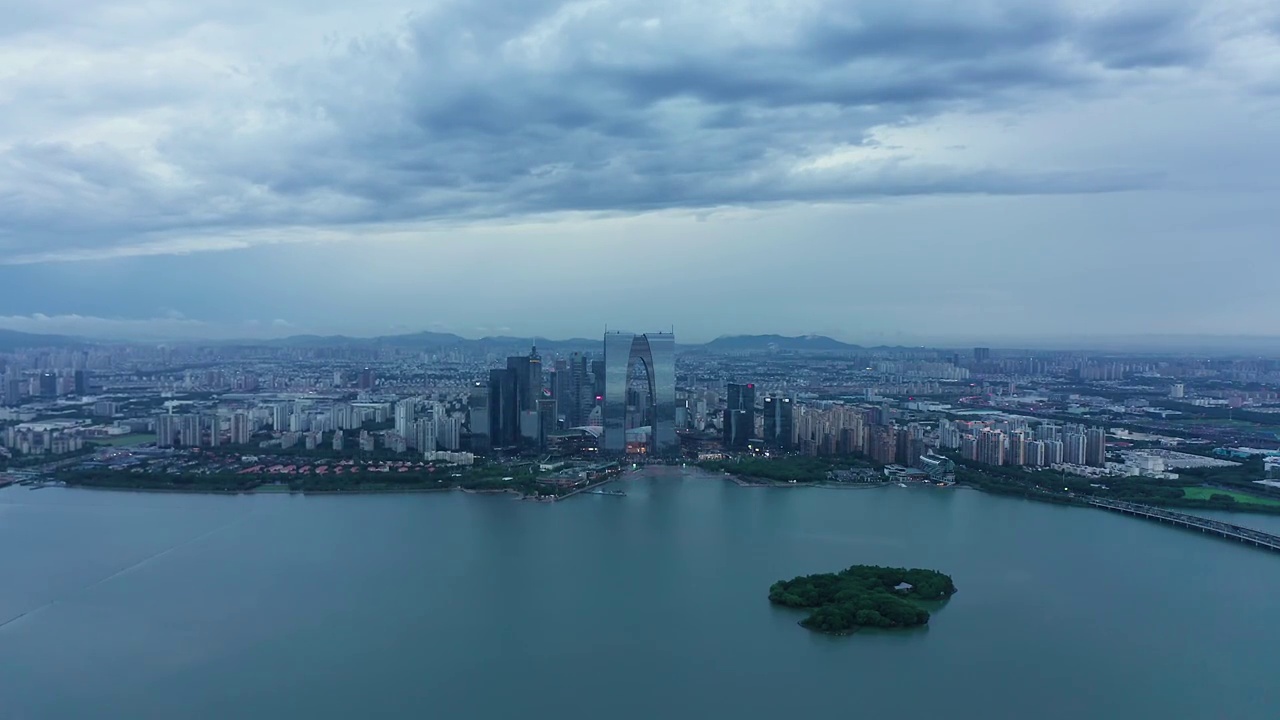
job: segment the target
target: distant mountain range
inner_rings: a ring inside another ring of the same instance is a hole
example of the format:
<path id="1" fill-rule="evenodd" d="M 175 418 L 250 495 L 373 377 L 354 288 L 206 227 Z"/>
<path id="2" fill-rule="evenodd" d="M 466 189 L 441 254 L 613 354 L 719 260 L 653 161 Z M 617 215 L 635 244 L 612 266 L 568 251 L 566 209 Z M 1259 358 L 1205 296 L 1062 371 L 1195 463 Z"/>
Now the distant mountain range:
<path id="1" fill-rule="evenodd" d="M 456 348 L 478 351 L 498 350 L 536 346 L 540 349 L 553 351 L 598 350 L 602 344 L 600 339 L 575 338 L 563 340 L 541 338 L 502 336 L 489 336 L 477 339 L 470 339 L 451 333 L 421 332 L 419 333 L 363 338 L 306 335 L 294 336 L 268 341 L 251 341 L 237 344 L 261 346 L 306 348 L 375 346 L 414 350 L 434 350 Z M 825 352 L 857 350 L 859 346 L 844 343 L 825 336 L 814 335 L 791 337 L 776 335 L 742 335 L 738 336 L 724 336 L 704 344 L 679 344 L 680 351 L 699 351 L 715 353 L 742 353 L 780 351 L 789 352 Z"/>
<path id="2" fill-rule="evenodd" d="M 1027 349 L 1172 354 L 1182 353 L 1218 355 L 1255 354 L 1273 356 L 1280 353 L 1280 336 L 1143 335 L 1123 336 L 1089 336 L 1050 338 L 988 338 L 985 342 L 971 339 L 931 343 L 926 338 L 899 345 L 862 346 L 843 342 L 824 335 L 791 336 L 765 334 L 724 336 L 702 344 L 679 343 L 678 351 L 723 354 L 739 354 L 773 352 L 796 353 L 846 353 L 867 350 L 881 350 L 908 345 L 915 347 L 967 347 L 982 345 L 998 349 L 1021 348 Z M 275 339 L 205 340 L 178 339 L 168 340 L 138 340 L 132 343 L 125 340 L 31 333 L 0 329 L 0 353 L 29 348 L 70 348 L 117 344 L 156 344 L 294 348 L 329 348 L 382 347 L 422 351 L 436 351 L 454 348 L 472 352 L 491 352 L 498 355 L 526 350 L 532 345 L 549 352 L 600 351 L 602 342 L 600 338 L 577 338 L 555 340 L 539 337 L 491 336 L 474 339 L 451 333 L 425 332 L 369 337 L 298 335 Z"/>
<path id="3" fill-rule="evenodd" d="M 201 344 L 225 346 L 292 348 L 304 349 L 323 348 L 386 347 L 407 350 L 443 350 L 453 348 L 481 352 L 504 352 L 536 346 L 541 350 L 566 352 L 576 350 L 599 351 L 602 339 L 573 338 L 562 340 L 529 337 L 489 336 L 477 339 L 465 338 L 454 333 L 424 332 L 363 338 L 340 335 L 301 335 L 265 340 L 180 341 L 180 344 Z M 856 350 L 859 346 L 841 342 L 826 336 L 810 335 L 793 337 L 778 335 L 739 335 L 721 337 L 704 344 L 679 344 L 678 349 L 685 352 L 694 351 L 731 354 L 759 352 L 834 352 Z M 33 334 L 0 329 L 0 351 L 28 348 L 82 346 L 115 342 L 56 335 Z"/>
<path id="4" fill-rule="evenodd" d="M 0 329 L 0 351 L 11 351 L 26 348 L 74 347 L 92 344 L 92 341 L 61 335 L 35 334 L 3 329 Z"/>
<path id="5" fill-rule="evenodd" d="M 340 335 L 332 336 L 302 335 L 262 341 L 230 341 L 222 344 L 256 346 L 306 348 L 335 347 L 387 347 L 410 350 L 435 350 L 457 348 L 475 350 L 537 347 L 549 350 L 588 349 L 598 347 L 602 341 L 579 338 L 564 340 L 551 340 L 543 338 L 527 338 L 507 336 L 489 336 L 477 339 L 469 339 L 452 333 L 421 332 L 417 333 L 361 338 Z"/>
<path id="6" fill-rule="evenodd" d="M 711 352 L 732 353 L 773 351 L 796 352 L 834 352 L 858 350 L 861 346 L 845 343 L 823 335 L 809 335 L 793 337 L 769 334 L 771 335 L 749 335 L 723 336 L 703 345 L 688 348 L 696 348 Z"/>

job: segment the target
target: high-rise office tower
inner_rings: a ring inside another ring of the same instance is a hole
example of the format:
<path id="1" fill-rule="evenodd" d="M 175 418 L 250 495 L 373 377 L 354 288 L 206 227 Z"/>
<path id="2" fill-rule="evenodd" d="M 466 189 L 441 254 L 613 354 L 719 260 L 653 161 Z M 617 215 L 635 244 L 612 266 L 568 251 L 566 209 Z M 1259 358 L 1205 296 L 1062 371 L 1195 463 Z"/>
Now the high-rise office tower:
<path id="1" fill-rule="evenodd" d="M 489 411 L 489 387 L 487 383 L 476 381 L 470 388 L 468 399 L 468 416 L 467 429 L 470 439 L 469 451 L 478 454 L 487 454 L 491 447 L 491 427 Z"/>
<path id="2" fill-rule="evenodd" d="M 536 346 L 532 346 L 528 359 L 528 377 L 525 402 L 522 409 L 537 411 L 537 403 L 544 398 L 544 383 L 542 362 L 541 357 L 537 351 Z"/>
<path id="3" fill-rule="evenodd" d="M 984 363 L 990 360 L 991 354 L 990 348 L 982 347 L 975 347 L 973 351 L 974 360 L 978 363 Z"/>
<path id="4" fill-rule="evenodd" d="M 597 405 L 603 406 L 606 385 L 605 364 L 604 360 L 592 360 L 590 364 L 592 382 L 589 403 L 586 413 L 588 416 Z"/>
<path id="5" fill-rule="evenodd" d="M 537 447 L 540 430 L 540 418 L 537 410 L 530 410 L 520 412 L 520 430 L 519 434 L 521 443 L 530 446 Z"/>
<path id="6" fill-rule="evenodd" d="M 766 397 L 763 402 L 764 411 L 764 439 L 767 446 L 786 451 L 791 450 L 793 446 L 794 428 L 794 406 L 790 398 L 774 397 Z M 859 435 L 862 431 L 861 425 L 856 431 Z M 853 444 L 862 445 L 860 441 L 854 440 Z"/>
<path id="7" fill-rule="evenodd" d="M 727 409 L 723 412 L 722 427 L 722 441 L 725 448 L 729 450 L 742 450 L 747 448 L 751 437 L 751 415 L 744 410 L 731 410 Z"/>
<path id="8" fill-rule="evenodd" d="M 727 449 L 746 449 L 754 432 L 755 406 L 755 384 L 728 383 L 727 388 L 727 406 L 724 414 L 723 431 L 723 442 Z"/>
<path id="9" fill-rule="evenodd" d="M 89 374 L 87 370 L 82 369 L 74 370 L 74 393 L 79 396 L 84 396 L 88 394 L 89 388 Z"/>
<path id="10" fill-rule="evenodd" d="M 370 368 L 365 368 L 358 373 L 357 382 L 357 387 L 361 390 L 369 390 L 375 387 L 376 381 L 375 372 Z"/>
<path id="11" fill-rule="evenodd" d="M 560 410 L 566 417 L 566 426 L 573 427 L 584 426 L 594 404 L 595 396 L 594 389 L 588 369 L 588 359 L 580 353 L 574 352 L 569 359 L 569 400 L 567 409 Z"/>
<path id="12" fill-rule="evenodd" d="M 578 354 L 578 359 L 571 369 L 575 379 L 575 392 L 579 399 L 579 416 L 577 425 L 586 425 L 594 409 L 597 405 L 597 395 L 591 370 L 592 362 L 588 356 Z M 601 403 L 604 395 L 599 393 Z"/>
<path id="13" fill-rule="evenodd" d="M 516 394 L 517 412 L 525 409 L 530 402 L 529 391 L 529 356 L 509 356 L 506 362 L 507 369 L 511 371 L 516 385 Z"/>
<path id="14" fill-rule="evenodd" d="M 571 427 L 575 424 L 571 422 L 575 400 L 572 396 L 572 380 L 568 359 L 556 359 L 554 368 L 550 374 L 550 386 L 554 402 L 557 419 L 563 418 L 567 427 Z"/>
<path id="15" fill-rule="evenodd" d="M 513 372 L 516 385 L 517 412 L 537 412 L 537 402 L 542 396 L 542 377 L 541 360 L 535 345 L 528 356 L 512 356 L 507 358 L 507 369 Z"/>
<path id="16" fill-rule="evenodd" d="M 1089 429 L 1086 433 L 1086 464 L 1091 466 L 1102 467 L 1106 466 L 1106 429 L 1099 427 Z"/>
<path id="17" fill-rule="evenodd" d="M 537 403 L 537 412 L 539 420 L 539 431 L 537 441 L 539 448 L 547 447 L 548 437 L 556 432 L 558 424 L 557 419 L 556 403 L 554 399 L 540 399 Z"/>
<path id="18" fill-rule="evenodd" d="M 644 414 L 654 419 L 648 452 L 656 455 L 669 456 L 678 454 L 679 446 L 675 431 L 675 394 L 674 335 L 669 333 L 656 333 L 641 335 L 611 332 L 604 336 L 604 358 L 602 372 L 604 377 L 603 410 L 604 434 L 602 449 L 607 453 L 623 453 L 626 449 L 626 434 L 627 392 L 631 368 L 637 365 L 643 369 L 647 385 L 649 406 Z"/>
<path id="19" fill-rule="evenodd" d="M 490 370 L 488 390 L 490 441 L 493 447 L 510 447 L 519 444 L 520 429 L 519 425 L 520 415 L 517 388 L 517 370 L 510 367 Z"/>
<path id="20" fill-rule="evenodd" d="M 58 378 L 56 374 L 51 372 L 45 372 L 40 375 L 39 380 L 39 393 L 41 397 L 48 398 L 53 398 L 58 396 Z"/>
<path id="21" fill-rule="evenodd" d="M 744 410 L 754 412 L 755 390 L 754 384 L 749 384 L 728 383 L 726 396 L 729 409 L 738 410 Z"/>
<path id="22" fill-rule="evenodd" d="M 755 387 L 754 383 L 738 384 L 729 383 L 727 387 L 727 400 L 729 407 L 749 413 L 752 419 L 751 427 L 754 428 L 755 406 Z"/>

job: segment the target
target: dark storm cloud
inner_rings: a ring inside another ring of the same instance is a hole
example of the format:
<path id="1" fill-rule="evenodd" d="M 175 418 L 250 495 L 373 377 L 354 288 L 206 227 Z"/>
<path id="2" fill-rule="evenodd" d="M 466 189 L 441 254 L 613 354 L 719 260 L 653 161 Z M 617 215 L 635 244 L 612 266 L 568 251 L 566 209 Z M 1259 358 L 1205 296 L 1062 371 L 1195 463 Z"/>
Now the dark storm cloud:
<path id="1" fill-rule="evenodd" d="M 1108 192 L 1150 185 L 1159 175 L 1148 168 L 1025 168 L 979 165 L 959 166 L 891 153 L 851 161 L 825 162 L 833 152 L 869 146 L 869 131 L 957 111 L 1017 110 L 1063 94 L 1113 92 L 1153 69 L 1195 68 L 1212 48 L 1192 3 L 1135 3 L 1081 12 L 1068 2 L 747 2 L 719 5 L 637 2 L 583 4 L 522 0 L 448 2 L 431 12 L 409 16 L 398 30 L 333 41 L 329 54 L 218 69 L 207 85 L 185 84 L 172 75 L 161 88 L 112 77 L 95 78 L 91 67 L 73 82 L 98 88 L 91 107 L 76 106 L 59 87 L 28 86 L 15 100 L 47 104 L 51 112 L 112 114 L 127 125 L 130 109 L 147 110 L 154 135 L 143 141 L 32 139 L 39 128 L 10 129 L 0 140 L 0 246 L 13 256 L 127 244 L 154 234 L 388 221 L 508 217 L 559 211 L 617 212 L 957 193 L 1015 194 Z M 27 3 L 23 27 L 54 21 Z"/>

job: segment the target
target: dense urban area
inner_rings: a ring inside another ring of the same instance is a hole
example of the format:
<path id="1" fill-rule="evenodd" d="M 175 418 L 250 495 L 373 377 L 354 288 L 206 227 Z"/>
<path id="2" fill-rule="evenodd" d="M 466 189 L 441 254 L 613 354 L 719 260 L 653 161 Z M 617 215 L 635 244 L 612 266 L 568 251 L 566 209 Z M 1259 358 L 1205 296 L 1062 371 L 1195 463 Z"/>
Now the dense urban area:
<path id="1" fill-rule="evenodd" d="M 252 343 L 112 344 L 49 336 L 4 335 L 1 347 L 0 483 L 205 492 L 375 492 L 459 489 L 549 500 L 592 489 L 635 463 L 694 463 L 744 484 L 854 486 L 889 484 L 963 485 L 1054 502 L 1095 498 L 1163 506 L 1280 512 L 1280 360 L 1249 357 L 852 346 L 824 337 L 739 336 L 680 346 L 671 333 L 607 333 L 602 340 L 542 341 L 421 334 L 369 339 L 301 337 Z"/>

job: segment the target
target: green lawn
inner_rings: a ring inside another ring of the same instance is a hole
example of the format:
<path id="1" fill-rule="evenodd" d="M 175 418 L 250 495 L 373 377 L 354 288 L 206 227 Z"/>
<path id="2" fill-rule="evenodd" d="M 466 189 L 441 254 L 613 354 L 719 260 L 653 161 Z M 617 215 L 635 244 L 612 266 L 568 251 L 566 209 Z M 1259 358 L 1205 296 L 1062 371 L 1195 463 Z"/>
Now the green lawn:
<path id="1" fill-rule="evenodd" d="M 98 445 L 109 446 L 129 446 L 138 445 L 149 442 L 154 442 L 156 438 L 155 434 L 143 433 L 135 433 L 109 438 L 101 438 L 93 439 L 92 442 Z"/>
<path id="2" fill-rule="evenodd" d="M 1206 487 L 1183 487 L 1184 498 L 1198 500 L 1209 500 L 1213 494 L 1230 495 L 1237 503 L 1276 506 L 1280 506 L 1280 500 L 1250 495 L 1238 492 Z"/>

